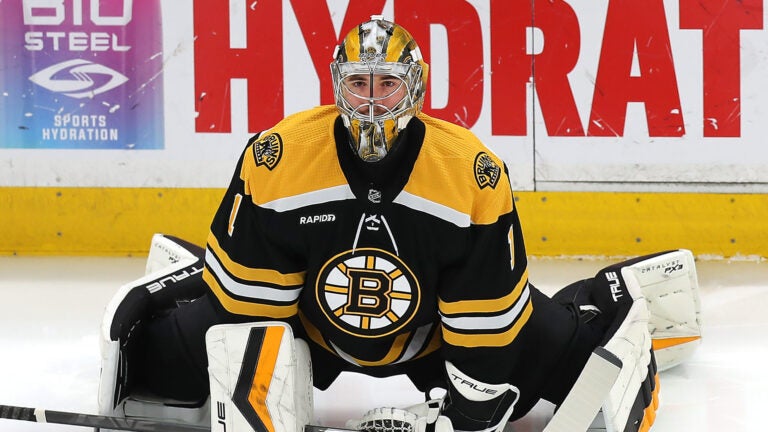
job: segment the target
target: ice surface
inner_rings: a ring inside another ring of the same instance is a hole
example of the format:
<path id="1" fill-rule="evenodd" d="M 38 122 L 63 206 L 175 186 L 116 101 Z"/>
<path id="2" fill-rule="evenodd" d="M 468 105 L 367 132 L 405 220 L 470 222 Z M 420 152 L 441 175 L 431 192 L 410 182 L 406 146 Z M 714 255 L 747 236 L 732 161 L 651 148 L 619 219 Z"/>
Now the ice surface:
<path id="1" fill-rule="evenodd" d="M 31 407 L 60 411 L 95 413 L 99 368 L 98 331 L 104 307 L 117 287 L 143 275 L 144 258 L 38 257 L 0 257 L 0 404 Z M 692 360 L 661 375 L 660 406 L 653 432 L 676 432 L 686 430 L 705 432 L 734 432 L 758 430 L 764 427 L 764 411 L 768 404 L 768 374 L 765 363 L 768 358 L 768 263 L 715 261 L 699 261 L 698 265 L 704 324 L 704 342 Z M 315 392 L 317 423 L 339 426 L 376 406 L 403 406 L 421 401 L 422 396 L 406 380 L 397 378 L 382 380 L 352 374 L 343 376 L 325 392 Z M 573 281 L 591 276 L 610 262 L 598 260 L 538 259 L 531 262 L 530 277 L 536 286 L 549 293 Z M 533 432 L 542 430 L 553 408 L 547 404 L 539 404 L 527 417 L 508 426 L 506 432 Z M 0 420 L 0 431 L 83 432 L 89 428 Z"/>

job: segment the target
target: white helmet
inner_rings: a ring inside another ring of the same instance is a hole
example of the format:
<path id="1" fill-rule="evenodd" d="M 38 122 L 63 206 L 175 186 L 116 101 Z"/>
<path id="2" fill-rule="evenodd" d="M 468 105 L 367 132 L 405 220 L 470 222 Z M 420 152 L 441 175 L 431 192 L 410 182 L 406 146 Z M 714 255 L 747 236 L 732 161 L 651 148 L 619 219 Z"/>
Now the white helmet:
<path id="1" fill-rule="evenodd" d="M 336 50 L 331 64 L 335 101 L 345 126 L 349 132 L 351 145 L 360 158 L 368 162 L 375 162 L 384 158 L 393 147 L 400 131 L 404 129 L 412 117 L 417 115 L 422 109 L 429 67 L 423 60 L 415 40 L 404 28 L 379 16 L 372 16 L 370 21 L 361 24 L 348 33 Z"/>

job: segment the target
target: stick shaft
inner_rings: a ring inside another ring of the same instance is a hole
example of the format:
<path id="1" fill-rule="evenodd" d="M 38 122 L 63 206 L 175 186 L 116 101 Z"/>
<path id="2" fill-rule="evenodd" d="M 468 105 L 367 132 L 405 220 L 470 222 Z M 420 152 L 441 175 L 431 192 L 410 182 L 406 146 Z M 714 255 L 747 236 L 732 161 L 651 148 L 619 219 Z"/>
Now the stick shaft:
<path id="1" fill-rule="evenodd" d="M 211 432 L 210 428 L 205 426 L 171 423 L 157 420 L 119 417 L 47 410 L 5 405 L 0 405 L 0 419 L 18 420 L 42 423 L 60 424 L 139 432 Z M 306 425 L 303 432 L 358 432 L 347 429 L 314 425 Z"/>
<path id="2" fill-rule="evenodd" d="M 202 426 L 172 423 L 148 419 L 126 418 L 46 410 L 13 406 L 0 405 L 0 419 L 8 419 L 44 423 L 63 424 L 87 427 L 95 427 L 109 429 L 140 432 L 210 432 L 210 428 Z"/>
<path id="3" fill-rule="evenodd" d="M 327 426 L 311 425 L 306 425 L 304 428 L 304 432 L 359 432 L 359 431 L 351 429 L 332 427 Z"/>

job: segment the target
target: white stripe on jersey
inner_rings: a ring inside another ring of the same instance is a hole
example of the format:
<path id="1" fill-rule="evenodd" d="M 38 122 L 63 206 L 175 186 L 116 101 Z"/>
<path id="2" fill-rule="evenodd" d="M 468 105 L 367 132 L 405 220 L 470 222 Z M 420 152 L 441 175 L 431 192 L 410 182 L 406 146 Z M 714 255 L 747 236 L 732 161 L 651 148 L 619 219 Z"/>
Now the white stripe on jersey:
<path id="1" fill-rule="evenodd" d="M 245 284 L 232 279 L 223 268 L 215 256 L 210 251 L 206 251 L 205 261 L 211 271 L 220 282 L 222 287 L 227 291 L 239 296 L 261 300 L 291 303 L 295 303 L 301 292 L 301 287 L 290 289 L 282 289 L 264 286 Z"/>
<path id="2" fill-rule="evenodd" d="M 278 212 L 290 211 L 312 205 L 326 203 L 332 201 L 337 201 L 351 199 L 356 199 L 350 187 L 347 184 L 314 191 L 292 196 L 281 198 L 261 204 L 260 207 L 274 210 Z"/>
<path id="3" fill-rule="evenodd" d="M 400 359 L 394 363 L 400 363 L 411 360 L 423 348 L 429 343 L 428 336 L 431 334 L 432 324 L 428 324 L 417 329 L 414 333 L 414 335 L 408 346 Z"/>
<path id="4" fill-rule="evenodd" d="M 511 325 L 517 318 L 527 303 L 530 295 L 529 285 L 527 283 L 520 297 L 512 308 L 503 314 L 498 315 L 486 316 L 448 317 L 441 314 L 442 322 L 453 328 L 461 330 L 487 330 L 502 329 Z"/>
<path id="5" fill-rule="evenodd" d="M 329 341 L 332 347 L 335 351 L 338 356 L 349 363 L 354 365 L 357 366 L 361 366 L 353 357 L 346 353 L 338 347 L 331 341 Z"/>
<path id="6" fill-rule="evenodd" d="M 428 324 L 419 328 L 414 332 L 414 336 L 402 355 L 401 358 L 392 364 L 400 363 L 411 360 L 414 357 L 429 343 L 428 336 L 431 334 L 432 324 Z M 361 366 L 355 358 L 342 350 L 330 341 L 329 342 L 331 346 L 338 356 L 349 363 L 357 366 Z"/>
<path id="7" fill-rule="evenodd" d="M 426 213 L 439 218 L 463 228 L 470 226 L 471 222 L 470 215 L 458 211 L 443 205 L 416 195 L 411 194 L 402 190 L 392 202 L 400 204 L 415 210 Z"/>

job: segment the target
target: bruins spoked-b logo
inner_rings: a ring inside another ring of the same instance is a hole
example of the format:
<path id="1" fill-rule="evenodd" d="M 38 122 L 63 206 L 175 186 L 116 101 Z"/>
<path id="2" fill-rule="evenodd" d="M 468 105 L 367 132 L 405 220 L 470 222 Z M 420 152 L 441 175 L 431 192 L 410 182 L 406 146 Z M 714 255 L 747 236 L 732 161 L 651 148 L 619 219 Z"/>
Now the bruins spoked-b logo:
<path id="1" fill-rule="evenodd" d="M 409 268 L 396 256 L 386 251 L 372 248 L 362 248 L 342 253 L 329 260 L 319 272 L 316 283 L 316 295 L 318 303 L 328 319 L 337 327 L 343 331 L 359 337 L 380 337 L 388 335 L 400 329 L 410 321 L 418 307 L 421 297 L 418 282 Z"/>
<path id="2" fill-rule="evenodd" d="M 279 162 L 283 153 L 283 143 L 279 134 L 275 133 L 270 134 L 260 138 L 253 144 L 253 148 L 256 166 L 265 166 L 271 171 Z"/>
<path id="3" fill-rule="evenodd" d="M 487 153 L 481 152 L 475 157 L 474 170 L 475 178 L 481 189 L 489 186 L 493 189 L 495 188 L 499 180 L 501 173 L 501 168 Z"/>

